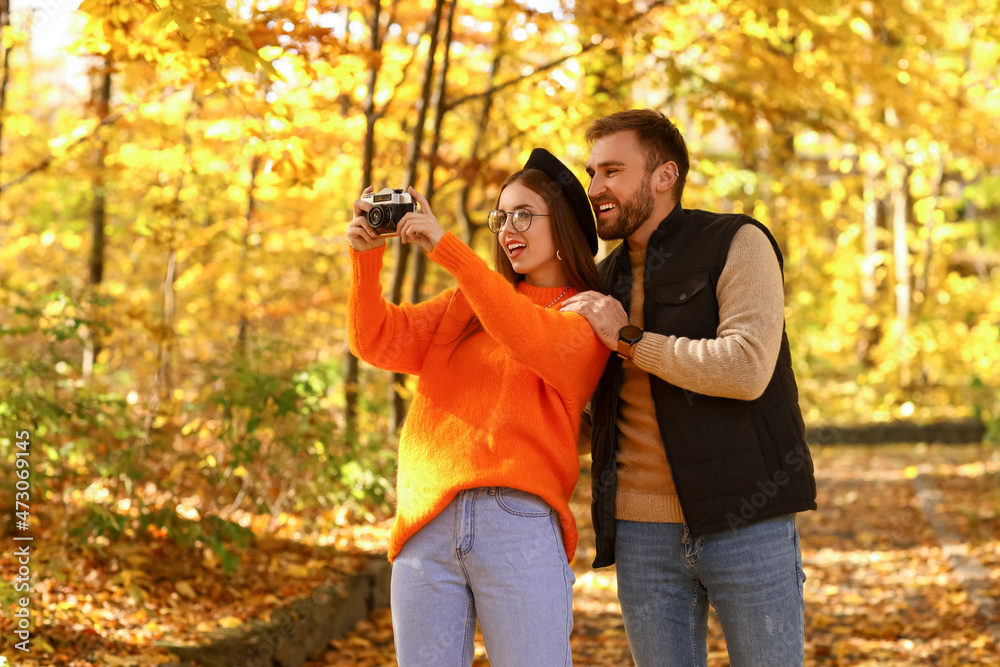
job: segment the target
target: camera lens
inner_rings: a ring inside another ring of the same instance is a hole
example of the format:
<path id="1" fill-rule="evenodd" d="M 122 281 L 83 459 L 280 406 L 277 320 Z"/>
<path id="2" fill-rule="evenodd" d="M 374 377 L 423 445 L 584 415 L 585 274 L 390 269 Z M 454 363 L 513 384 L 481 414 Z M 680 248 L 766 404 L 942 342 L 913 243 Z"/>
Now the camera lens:
<path id="1" fill-rule="evenodd" d="M 379 229 L 391 222 L 391 213 L 384 206 L 376 206 L 371 208 L 368 215 L 369 224 L 374 228 Z"/>

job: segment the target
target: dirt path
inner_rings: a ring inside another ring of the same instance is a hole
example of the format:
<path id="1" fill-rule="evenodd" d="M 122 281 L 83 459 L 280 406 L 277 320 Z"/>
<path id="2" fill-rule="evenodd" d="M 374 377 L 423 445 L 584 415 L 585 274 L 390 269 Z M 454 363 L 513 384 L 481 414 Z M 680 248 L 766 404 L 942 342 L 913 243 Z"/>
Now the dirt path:
<path id="1" fill-rule="evenodd" d="M 819 666 L 864 665 L 1000 665 L 1000 653 L 991 633 L 1000 616 L 1000 605 L 983 606 L 982 600 L 1000 600 L 1000 489 L 993 495 L 994 480 L 1000 481 L 1000 453 L 993 447 L 827 447 L 815 451 L 820 511 L 800 515 L 798 520 L 806 577 L 806 664 Z M 574 566 L 576 573 L 573 649 L 576 665 L 632 665 L 617 603 L 614 569 L 592 570 L 593 540 L 589 520 L 589 478 L 583 476 L 573 505 L 582 539 Z M 329 651 L 311 666 L 395 665 L 388 610 L 379 610 L 344 639 L 334 642 Z M 967 540 L 966 553 L 981 564 L 985 578 L 977 595 L 969 596 L 967 580 L 955 569 L 927 516 L 913 480 L 923 474 L 922 484 L 940 485 L 942 502 L 936 519 Z M 721 629 L 713 615 L 710 619 L 709 666 L 722 667 L 729 664 Z M 481 638 L 477 643 L 476 666 L 488 664 Z"/>

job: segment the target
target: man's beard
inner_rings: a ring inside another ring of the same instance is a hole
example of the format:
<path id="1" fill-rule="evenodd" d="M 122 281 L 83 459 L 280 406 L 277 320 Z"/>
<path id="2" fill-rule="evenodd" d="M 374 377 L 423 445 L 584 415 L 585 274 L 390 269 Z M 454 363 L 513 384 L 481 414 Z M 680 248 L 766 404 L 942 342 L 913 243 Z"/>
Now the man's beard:
<path id="1" fill-rule="evenodd" d="M 650 191 L 651 181 L 651 174 L 647 174 L 634 194 L 625 202 L 619 202 L 617 209 L 617 218 L 612 222 L 598 223 L 598 233 L 601 239 L 606 240 L 624 239 L 630 236 L 644 224 L 652 214 L 655 206 L 654 198 Z"/>

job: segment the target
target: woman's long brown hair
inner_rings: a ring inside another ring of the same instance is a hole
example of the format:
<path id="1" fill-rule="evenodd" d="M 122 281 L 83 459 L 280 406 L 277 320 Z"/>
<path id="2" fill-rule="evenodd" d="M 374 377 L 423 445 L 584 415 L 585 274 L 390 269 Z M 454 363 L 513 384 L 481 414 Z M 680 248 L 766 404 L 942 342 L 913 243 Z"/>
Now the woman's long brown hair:
<path id="1" fill-rule="evenodd" d="M 559 185 L 539 169 L 527 168 L 514 173 L 505 181 L 497 198 L 496 206 L 499 206 L 499 197 L 510 184 L 518 183 L 543 197 L 548 205 L 555 245 L 560 251 L 564 271 L 571 285 L 579 292 L 590 290 L 602 291 L 597 267 L 580 224 L 594 225 L 593 219 L 578 223 Z M 522 274 L 516 273 L 504 249 L 499 242 L 499 235 L 494 233 L 493 246 L 494 268 L 515 285 L 526 277 Z"/>
<path id="2" fill-rule="evenodd" d="M 548 205 L 555 247 L 560 250 L 564 271 L 571 285 L 579 292 L 590 290 L 602 291 L 597 267 L 580 224 L 595 224 L 592 220 L 578 222 L 559 185 L 541 170 L 529 168 L 520 170 L 507 178 L 498 194 L 495 207 L 499 206 L 500 195 L 511 184 L 518 183 L 543 197 Z M 515 286 L 526 276 L 515 272 L 509 258 L 499 241 L 499 234 L 493 234 L 493 247 L 494 269 Z M 460 338 L 455 348 L 483 326 L 474 314 Z"/>

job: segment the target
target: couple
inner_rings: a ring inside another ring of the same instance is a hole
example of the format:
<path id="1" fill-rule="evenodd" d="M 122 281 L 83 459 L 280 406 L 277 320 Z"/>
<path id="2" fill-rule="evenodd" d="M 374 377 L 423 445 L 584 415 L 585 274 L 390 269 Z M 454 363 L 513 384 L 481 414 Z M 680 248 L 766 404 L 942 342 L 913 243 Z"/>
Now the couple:
<path id="1" fill-rule="evenodd" d="M 367 201 L 358 200 L 347 235 L 353 250 L 348 335 L 353 353 L 375 366 L 420 376 L 399 446 L 397 515 L 390 538 L 392 618 L 399 664 L 438 667 L 471 664 L 477 617 L 492 664 L 514 667 L 571 665 L 573 559 L 578 535 L 568 503 L 578 478 L 577 434 L 591 430 L 596 568 L 616 564 L 619 598 L 630 648 L 637 665 L 705 665 L 708 601 L 718 610 L 733 666 L 803 664 L 803 580 L 794 512 L 815 508 L 815 486 L 784 329 L 781 254 L 769 231 L 751 217 L 681 209 L 680 202 L 689 167 L 686 144 L 675 125 L 656 110 L 630 110 L 599 119 L 588 129 L 590 191 L 553 155 L 539 148 L 504 184 L 488 222 L 494 237 L 494 271 L 455 236 L 444 231 L 421 195 L 410 191 L 422 210 L 407 214 L 397 226 L 402 242 L 417 244 L 456 278 L 457 286 L 420 305 L 391 306 L 383 298 L 379 280 L 384 244 L 366 221 Z M 625 241 L 596 267 L 597 236 Z"/>

